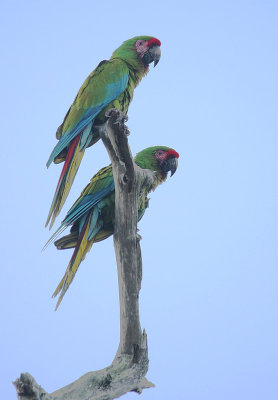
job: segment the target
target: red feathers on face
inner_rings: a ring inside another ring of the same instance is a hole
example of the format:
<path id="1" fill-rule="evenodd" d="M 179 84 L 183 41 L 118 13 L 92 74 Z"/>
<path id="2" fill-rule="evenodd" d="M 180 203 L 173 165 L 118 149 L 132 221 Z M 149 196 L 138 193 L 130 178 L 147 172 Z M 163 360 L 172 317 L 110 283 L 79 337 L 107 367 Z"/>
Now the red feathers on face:
<path id="1" fill-rule="evenodd" d="M 157 39 L 155 38 L 151 38 L 148 42 L 148 47 L 153 47 L 151 46 L 156 45 L 161 46 L 161 42 Z"/>
<path id="2" fill-rule="evenodd" d="M 168 151 L 160 149 L 155 152 L 155 157 L 156 159 L 161 161 L 161 162 L 165 161 L 168 157 L 173 156 L 176 158 L 179 158 L 179 154 L 173 149 L 169 149 Z"/>
<path id="3" fill-rule="evenodd" d="M 168 156 L 172 155 L 176 158 L 179 158 L 179 152 L 178 154 L 175 150 L 171 149 L 167 152 L 167 154 Z"/>

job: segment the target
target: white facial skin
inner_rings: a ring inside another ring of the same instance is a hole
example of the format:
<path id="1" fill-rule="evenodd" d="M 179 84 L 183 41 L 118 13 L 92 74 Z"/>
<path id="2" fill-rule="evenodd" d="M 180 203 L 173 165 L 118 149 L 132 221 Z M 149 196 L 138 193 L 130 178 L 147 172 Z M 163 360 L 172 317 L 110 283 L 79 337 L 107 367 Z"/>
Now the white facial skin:
<path id="1" fill-rule="evenodd" d="M 135 44 L 136 52 L 139 54 L 140 58 L 143 58 L 144 55 L 149 48 L 149 44 L 147 40 L 146 41 L 142 40 L 137 40 Z"/>
<path id="2" fill-rule="evenodd" d="M 163 150 L 157 150 L 155 153 L 155 157 L 158 161 L 159 159 L 160 164 L 167 158 L 168 154 L 168 152 Z"/>

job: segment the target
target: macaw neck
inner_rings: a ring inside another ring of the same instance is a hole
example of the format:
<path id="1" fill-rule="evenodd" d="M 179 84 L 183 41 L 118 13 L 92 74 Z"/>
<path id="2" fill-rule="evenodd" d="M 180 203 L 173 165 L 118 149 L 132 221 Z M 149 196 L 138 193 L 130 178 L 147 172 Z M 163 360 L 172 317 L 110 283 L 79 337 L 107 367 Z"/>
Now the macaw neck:
<path id="1" fill-rule="evenodd" d="M 139 192 L 143 192 L 147 194 L 156 189 L 156 187 L 165 181 L 167 177 L 167 173 L 163 173 L 163 175 L 160 171 L 156 171 L 151 169 L 142 168 L 136 164 L 135 165 L 135 169 L 139 177 Z"/>
<path id="2" fill-rule="evenodd" d="M 126 64 L 129 70 L 131 77 L 134 81 L 138 80 L 138 84 L 142 78 L 144 76 L 148 73 L 149 69 L 149 66 L 145 66 L 141 59 L 136 55 L 127 57 L 119 55 L 116 55 L 111 57 L 111 59 L 119 59 Z"/>
<path id="3" fill-rule="evenodd" d="M 124 62 L 128 65 L 129 71 L 129 80 L 132 80 L 134 84 L 135 87 L 139 84 L 142 78 L 149 72 L 149 66 L 145 67 L 142 62 L 142 67 L 141 65 L 139 69 L 138 66 L 134 66 L 125 61 Z"/>

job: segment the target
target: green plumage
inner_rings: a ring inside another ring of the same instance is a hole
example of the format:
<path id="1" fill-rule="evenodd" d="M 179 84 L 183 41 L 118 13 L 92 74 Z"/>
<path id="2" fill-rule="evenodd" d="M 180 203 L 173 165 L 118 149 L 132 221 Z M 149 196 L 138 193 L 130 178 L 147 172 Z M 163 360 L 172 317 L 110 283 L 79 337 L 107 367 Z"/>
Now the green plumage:
<path id="1" fill-rule="evenodd" d="M 57 129 L 56 136 L 59 141 L 53 150 L 46 165 L 48 166 L 53 162 L 58 163 L 65 162 L 49 212 L 46 224 L 47 226 L 51 218 L 50 229 L 53 224 L 63 205 L 68 195 L 86 148 L 96 143 L 99 139 L 98 126 L 105 122 L 105 114 L 108 109 L 112 108 L 116 108 L 126 114 L 130 103 L 133 97 L 133 93 L 135 88 L 149 69 L 148 64 L 143 62 L 143 53 L 138 53 L 138 46 L 136 47 L 138 40 L 146 43 L 146 52 L 147 50 L 148 41 L 153 40 L 160 42 L 149 36 L 139 36 L 128 40 L 121 45 L 113 54 L 110 60 L 102 61 L 92 73 L 88 77 L 80 88 L 74 101 L 67 113 L 62 124 Z"/>
<path id="2" fill-rule="evenodd" d="M 75 274 L 81 262 L 94 243 L 105 239 L 113 234 L 114 224 L 115 195 L 113 174 L 111 165 L 101 169 L 84 189 L 79 197 L 68 212 L 60 227 L 49 240 L 47 244 L 51 242 L 69 226 L 71 226 L 71 230 L 69 234 L 55 241 L 55 245 L 59 249 L 75 248 L 64 276 L 53 295 L 60 294 L 56 309 L 57 308 L 74 277 Z M 167 178 L 167 172 L 171 170 L 172 173 L 176 170 L 178 154 L 172 149 L 162 146 L 154 146 L 146 149 L 137 154 L 134 160 L 138 167 L 142 168 L 141 180 L 138 184 L 138 221 L 142 218 L 148 205 L 148 194 L 153 190 Z"/>
<path id="3" fill-rule="evenodd" d="M 135 87 L 139 84 L 143 76 L 147 74 L 149 67 L 144 65 L 135 50 L 134 46 L 137 40 L 150 40 L 151 36 L 138 36 L 126 41 L 114 52 L 109 60 L 102 61 L 88 77 L 81 87 L 61 126 L 57 129 L 57 137 L 58 139 L 66 132 L 70 131 L 77 124 L 88 109 L 89 108 L 104 103 L 108 95 L 106 88 L 107 85 L 119 81 L 123 75 L 128 74 L 128 79 L 126 87 L 120 95 L 115 99 L 108 103 L 106 107 L 102 109 L 95 119 L 95 123 L 99 124 L 104 122 L 104 115 L 107 110 L 111 108 L 119 108 L 123 113 L 127 113 L 129 105 L 132 99 Z"/>

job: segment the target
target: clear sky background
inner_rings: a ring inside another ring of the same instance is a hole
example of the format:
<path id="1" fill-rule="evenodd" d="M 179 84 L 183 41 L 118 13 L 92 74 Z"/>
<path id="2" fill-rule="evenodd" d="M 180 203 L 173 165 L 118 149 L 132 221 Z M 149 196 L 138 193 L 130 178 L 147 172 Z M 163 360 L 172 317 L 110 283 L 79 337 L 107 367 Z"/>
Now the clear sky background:
<path id="1" fill-rule="evenodd" d="M 147 377 L 156 384 L 156 388 L 145 390 L 140 398 L 155 400 L 183 399 L 198 400 L 278 400 L 278 211 L 277 109 L 278 105 L 278 2 L 269 0 L 197 1 L 53 1 L 10 1 L 1 1 L 1 143 L 1 294 L 0 361 L 1 399 L 14 400 L 17 394 L 11 383 L 22 372 L 29 371 L 49 393 L 67 384 L 87 372 L 103 368 L 113 360 L 119 341 L 119 310 L 116 265 L 112 238 L 95 245 L 80 268 L 58 311 L 54 313 L 55 301 L 50 297 L 65 271 L 72 251 L 58 252 L 54 246 L 40 252 L 50 233 L 44 226 L 61 167 L 53 165 L 47 171 L 45 164 L 56 142 L 55 133 L 83 81 L 101 60 L 108 58 L 123 41 L 137 35 L 152 35 L 162 40 L 162 57 L 158 66 L 150 71 L 136 90 L 129 111 L 130 146 L 134 153 L 152 145 L 165 145 L 175 148 L 180 154 L 178 172 L 151 195 L 150 206 L 139 226 L 142 237 L 143 279 L 140 300 L 141 323 L 148 335 L 150 365 Z M 101 142 L 87 151 L 66 204 L 56 223 L 55 228 L 94 172 L 110 162 Z M 138 399 L 137 394 L 127 394 L 125 399 Z"/>

